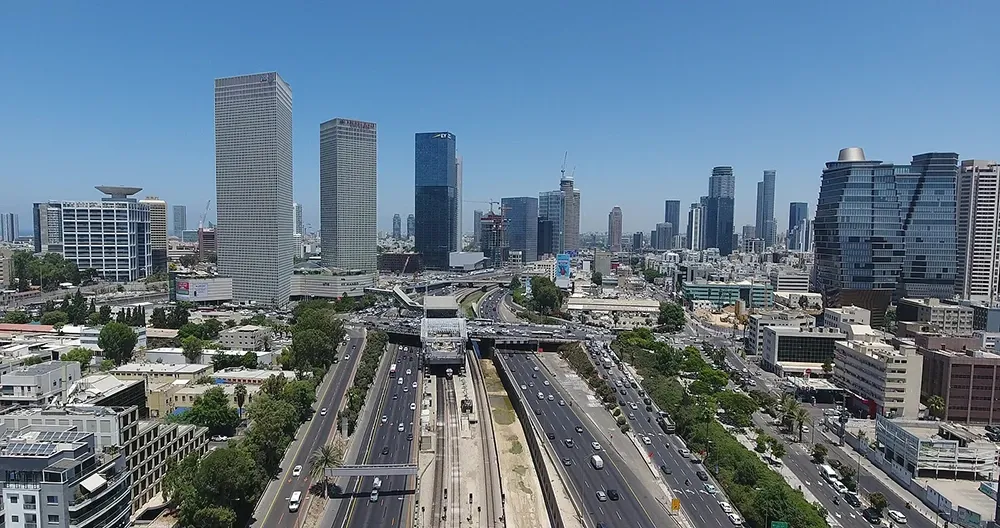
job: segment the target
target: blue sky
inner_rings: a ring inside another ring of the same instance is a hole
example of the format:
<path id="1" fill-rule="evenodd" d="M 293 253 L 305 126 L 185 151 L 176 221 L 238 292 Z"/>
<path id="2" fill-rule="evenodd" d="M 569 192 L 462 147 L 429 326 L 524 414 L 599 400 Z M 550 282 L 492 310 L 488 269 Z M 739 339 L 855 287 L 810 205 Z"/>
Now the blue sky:
<path id="1" fill-rule="evenodd" d="M 38 200 L 96 198 L 95 184 L 135 184 L 171 203 L 187 204 L 191 223 L 214 195 L 213 78 L 275 69 L 293 86 L 295 198 L 304 204 L 306 222 L 318 228 L 318 123 L 336 116 L 376 121 L 379 127 L 379 228 L 389 229 L 393 213 L 413 212 L 413 133 L 443 130 L 455 132 L 464 161 L 466 230 L 474 208 L 489 208 L 483 201 L 556 189 L 564 151 L 582 192 L 583 230 L 606 230 L 608 213 L 615 204 L 624 208 L 624 231 L 649 230 L 662 219 L 664 199 L 680 199 L 683 208 L 706 192 L 708 176 L 714 165 L 734 165 L 737 180 L 736 227 L 753 222 L 756 186 L 763 169 L 777 169 L 776 218 L 784 230 L 789 201 L 808 201 L 813 214 L 822 166 L 844 146 L 862 145 L 870 158 L 906 163 L 912 154 L 934 150 L 956 151 L 964 158 L 1000 159 L 997 129 L 998 46 L 989 25 L 1000 9 L 996 2 L 812 2 L 790 1 L 752 2 L 329 2 L 322 6 L 252 1 L 242 2 L 112 2 L 6 3 L 0 30 L 0 211 L 19 212 L 23 231 L 30 228 L 30 204 Z"/>

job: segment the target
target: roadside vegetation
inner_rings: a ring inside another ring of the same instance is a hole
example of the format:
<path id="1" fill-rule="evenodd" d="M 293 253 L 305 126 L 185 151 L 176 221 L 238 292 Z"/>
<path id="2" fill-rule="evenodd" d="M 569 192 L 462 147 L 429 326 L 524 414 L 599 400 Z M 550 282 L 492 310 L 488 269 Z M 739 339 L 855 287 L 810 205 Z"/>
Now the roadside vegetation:
<path id="1" fill-rule="evenodd" d="M 602 401 L 608 410 L 617 409 L 615 390 L 600 374 L 593 364 L 588 358 L 585 350 L 578 342 L 561 345 L 558 350 L 559 355 L 568 362 L 577 374 L 587 382 L 589 386 Z M 622 432 L 627 432 L 629 427 L 627 423 L 619 423 Z"/>
<path id="2" fill-rule="evenodd" d="M 358 418 L 363 405 L 368 397 L 368 393 L 374 381 L 378 367 L 388 342 L 388 335 L 380 331 L 368 331 L 366 343 L 352 386 L 348 389 L 346 397 L 347 405 L 340 412 L 338 417 L 342 424 L 346 421 L 346 427 L 347 435 L 353 434 L 356 427 Z"/>
<path id="3" fill-rule="evenodd" d="M 828 528 L 823 512 L 805 499 L 801 491 L 793 490 L 781 476 L 766 465 L 752 452 L 737 441 L 716 419 L 720 408 L 727 420 L 737 426 L 750 426 L 749 417 L 759 404 L 750 396 L 724 391 L 727 374 L 712 367 L 693 346 L 680 350 L 656 341 L 648 328 L 620 333 L 613 345 L 620 357 L 629 360 L 643 378 L 643 387 L 661 410 L 666 411 L 676 425 L 677 432 L 691 449 L 705 454 L 704 467 L 713 473 L 732 503 L 742 514 L 748 526 L 766 527 L 768 521 L 784 521 L 797 528 Z M 757 446 L 777 457 L 785 447 L 774 439 L 760 438 Z M 689 384 L 686 390 L 680 381 L 680 376 Z M 707 351 L 710 358 L 718 355 Z"/>

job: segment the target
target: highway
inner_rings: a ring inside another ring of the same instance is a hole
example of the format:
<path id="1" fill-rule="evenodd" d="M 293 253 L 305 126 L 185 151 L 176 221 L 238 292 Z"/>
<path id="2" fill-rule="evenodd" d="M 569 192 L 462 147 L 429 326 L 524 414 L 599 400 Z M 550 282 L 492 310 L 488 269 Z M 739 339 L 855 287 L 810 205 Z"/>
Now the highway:
<path id="1" fill-rule="evenodd" d="M 407 347 L 396 346 L 391 359 L 397 366 L 396 376 L 390 376 L 378 391 L 377 406 L 365 428 L 357 464 L 403 464 L 411 462 L 411 456 L 419 439 L 419 428 L 418 415 L 420 404 L 418 393 L 421 388 L 418 368 L 418 350 Z M 380 476 L 382 484 L 377 501 L 371 502 L 371 495 L 374 485 L 374 477 L 351 478 L 344 490 L 341 500 L 347 503 L 341 505 L 333 525 L 337 527 L 387 527 L 404 525 L 407 500 L 413 493 L 412 476 Z M 411 409 L 412 403 L 416 410 Z"/>
<path id="2" fill-rule="evenodd" d="M 290 446 L 293 454 L 289 460 L 286 452 L 286 462 L 278 481 L 272 481 L 258 505 L 255 516 L 258 520 L 253 525 L 268 528 L 294 528 L 299 521 L 300 517 L 304 519 L 307 506 L 305 499 L 312 484 L 308 462 L 311 455 L 321 446 L 328 442 L 337 425 L 337 413 L 344 394 L 352 382 L 355 366 L 362 351 L 363 341 L 360 332 L 349 331 L 349 340 L 339 353 L 349 354 L 351 359 L 341 361 L 333 366 L 328 376 L 333 376 L 328 389 L 317 397 L 316 412 L 305 428 L 299 430 L 299 444 Z M 303 503 L 297 512 L 289 512 L 288 501 L 294 491 L 302 491 Z M 296 477 L 291 476 L 295 465 L 303 465 L 300 476 Z M 324 417 L 321 412 L 324 407 L 328 410 Z M 261 508 L 267 505 L 261 518 Z"/>
<path id="3" fill-rule="evenodd" d="M 535 414 L 543 429 L 554 436 L 549 440 L 572 482 L 566 484 L 575 486 L 583 503 L 584 513 L 591 518 L 592 524 L 601 523 L 609 527 L 629 526 L 635 528 L 674 525 L 667 518 L 666 507 L 647 494 L 613 448 L 606 450 L 609 446 L 601 446 L 600 450 L 594 450 L 591 444 L 597 436 L 588 431 L 594 426 L 590 420 L 578 418 L 570 401 L 564 407 L 558 404 L 562 397 L 552 385 L 552 379 L 532 354 L 506 354 L 502 361 L 520 392 L 519 396 Z M 597 492 L 607 493 L 608 490 L 615 490 L 621 495 L 619 500 L 598 501 Z M 590 465 L 591 456 L 597 454 L 604 460 L 604 468 L 599 470 Z M 620 444 L 625 448 L 634 449 L 621 436 Z M 642 490 L 642 494 L 636 495 L 635 488 Z M 582 427 L 583 433 L 577 432 L 576 427 Z M 568 446 L 565 440 L 572 440 L 572 445 Z M 543 399 L 536 397 L 542 391 Z M 543 385 L 547 380 L 551 386 Z M 553 400 L 547 398 L 551 393 Z"/>
<path id="4" fill-rule="evenodd" d="M 627 381 L 623 372 L 615 366 L 606 371 L 598 365 L 598 371 L 604 371 L 615 388 L 619 402 L 623 402 L 622 411 L 625 416 L 634 415 L 634 419 L 628 421 L 638 436 L 648 436 L 652 443 L 643 446 L 646 450 L 647 458 L 653 462 L 656 468 L 664 466 L 671 470 L 671 474 L 667 475 L 660 471 L 660 476 L 671 490 L 673 496 L 680 498 L 682 511 L 698 527 L 726 527 L 733 525 L 719 505 L 719 501 L 726 500 L 722 495 L 721 486 L 711 477 L 711 473 L 700 464 L 692 464 L 690 459 L 682 457 L 679 450 L 686 447 L 682 439 L 674 434 L 665 434 L 655 421 L 656 416 L 655 412 L 648 412 L 644 402 L 637 389 L 632 388 Z M 710 483 L 720 490 L 718 496 L 711 495 L 705 491 L 704 484 L 695 474 L 700 468 L 710 474 Z M 594 347 L 590 351 L 602 352 L 602 348 Z M 635 404 L 636 409 L 632 409 L 631 404 Z M 690 485 L 685 484 L 685 480 L 690 481 Z"/>

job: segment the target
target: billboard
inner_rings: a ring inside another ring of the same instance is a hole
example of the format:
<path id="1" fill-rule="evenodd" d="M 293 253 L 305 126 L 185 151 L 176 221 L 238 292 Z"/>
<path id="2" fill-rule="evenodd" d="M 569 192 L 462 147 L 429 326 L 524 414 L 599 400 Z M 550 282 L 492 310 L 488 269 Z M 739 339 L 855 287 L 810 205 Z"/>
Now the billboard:
<path id="1" fill-rule="evenodd" d="M 555 286 L 562 288 L 570 288 L 571 261 L 571 256 L 566 253 L 556 255 Z"/>
<path id="2" fill-rule="evenodd" d="M 209 288 L 209 283 L 204 280 L 189 280 L 179 279 L 176 283 L 176 301 L 189 301 L 208 300 Z"/>
<path id="3" fill-rule="evenodd" d="M 532 281 L 533 277 L 527 277 L 525 281 L 524 280 L 525 296 L 526 297 L 530 298 L 532 295 Z"/>

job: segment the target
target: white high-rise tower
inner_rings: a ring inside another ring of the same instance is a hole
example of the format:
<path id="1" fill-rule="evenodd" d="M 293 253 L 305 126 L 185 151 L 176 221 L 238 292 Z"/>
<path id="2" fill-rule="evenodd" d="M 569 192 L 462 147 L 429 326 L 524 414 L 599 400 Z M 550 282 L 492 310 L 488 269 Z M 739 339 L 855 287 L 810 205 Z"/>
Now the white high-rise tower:
<path id="1" fill-rule="evenodd" d="M 336 118 L 320 124 L 320 200 L 322 255 L 322 264 L 330 268 L 375 271 L 377 266 L 377 131 L 375 123 L 340 118 Z"/>

